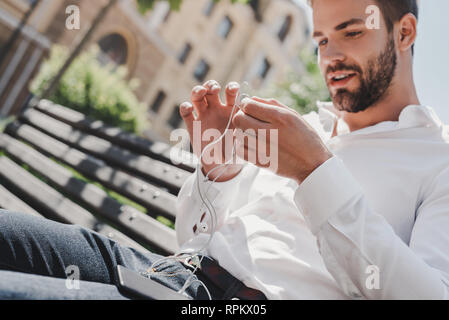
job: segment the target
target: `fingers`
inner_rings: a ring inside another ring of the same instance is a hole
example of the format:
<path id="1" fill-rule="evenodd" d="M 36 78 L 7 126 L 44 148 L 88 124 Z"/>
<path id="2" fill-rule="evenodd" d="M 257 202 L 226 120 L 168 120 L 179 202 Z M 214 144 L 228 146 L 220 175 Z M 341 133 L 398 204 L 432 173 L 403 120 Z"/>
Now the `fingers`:
<path id="1" fill-rule="evenodd" d="M 272 138 L 273 140 L 273 144 L 277 144 L 277 134 L 272 135 L 272 132 L 268 136 L 266 131 L 258 131 L 257 136 L 252 136 L 251 134 L 234 131 L 235 143 L 235 155 L 242 160 L 252 163 L 257 166 L 271 170 L 276 172 L 278 165 L 278 159 L 277 161 L 278 154 L 277 147 L 272 148 Z"/>
<path id="2" fill-rule="evenodd" d="M 233 107 L 235 103 L 240 89 L 240 85 L 236 82 L 230 82 L 226 87 L 225 91 L 226 99 L 226 106 L 229 107 Z"/>
<path id="3" fill-rule="evenodd" d="M 192 89 L 191 96 L 191 100 L 195 109 L 197 113 L 197 115 L 199 115 L 207 109 L 208 105 L 206 99 L 207 90 L 205 87 L 201 86 L 196 86 Z"/>
<path id="4" fill-rule="evenodd" d="M 250 98 L 252 99 L 259 102 L 271 105 L 278 106 L 278 107 L 293 111 L 294 111 L 293 109 L 287 106 L 286 106 L 275 99 L 266 99 L 254 96 L 254 97 Z"/>
<path id="5" fill-rule="evenodd" d="M 201 86 L 196 86 L 192 91 L 191 96 L 191 100 L 196 111 L 200 114 L 205 111 L 208 107 L 219 107 L 223 106 L 219 95 L 221 90 L 221 86 L 217 81 L 213 80 L 209 80 Z M 237 82 L 230 82 L 226 87 L 225 94 L 226 92 L 226 106 L 230 107 L 234 106 L 240 87 Z"/>
<path id="6" fill-rule="evenodd" d="M 213 80 L 209 80 L 202 86 L 207 89 L 207 93 L 205 97 L 209 107 L 221 107 L 222 105 L 219 95 L 220 91 L 221 91 L 221 87 L 217 81 Z"/>
<path id="7" fill-rule="evenodd" d="M 235 115 L 232 120 L 233 126 L 234 124 L 235 128 L 240 129 L 244 131 L 247 131 L 250 135 L 254 135 L 251 132 L 257 133 L 258 128 L 259 129 L 269 129 L 272 127 L 269 123 L 261 121 L 239 110 Z"/>
<path id="8" fill-rule="evenodd" d="M 281 106 L 282 104 L 277 101 L 278 100 L 272 99 L 268 99 L 255 96 L 254 95 L 251 99 L 259 102 L 274 105 Z"/>
<path id="9" fill-rule="evenodd" d="M 268 104 L 251 98 L 245 98 L 242 102 L 242 108 L 245 114 L 249 115 L 261 121 L 271 123 L 276 122 L 282 116 L 286 109 L 279 107 L 276 105 Z"/>
<path id="10" fill-rule="evenodd" d="M 237 157 L 243 160 L 254 164 L 257 165 L 257 151 L 255 147 L 257 143 L 257 139 L 254 137 L 250 135 L 246 135 L 236 134 L 236 146 L 235 153 Z"/>
<path id="11" fill-rule="evenodd" d="M 193 134 L 193 122 L 195 119 L 193 112 L 194 107 L 193 106 L 190 102 L 185 102 L 180 105 L 179 112 L 185 123 L 190 136 L 191 138 Z"/>

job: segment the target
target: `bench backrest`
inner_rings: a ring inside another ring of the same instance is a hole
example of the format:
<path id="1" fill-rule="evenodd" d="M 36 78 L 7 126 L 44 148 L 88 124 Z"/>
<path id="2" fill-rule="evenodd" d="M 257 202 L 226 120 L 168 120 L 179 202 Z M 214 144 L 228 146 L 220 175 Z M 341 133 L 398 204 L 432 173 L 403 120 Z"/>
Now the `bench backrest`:
<path id="1" fill-rule="evenodd" d="M 192 154 L 180 150 L 176 150 L 164 143 L 151 141 L 106 125 L 100 121 L 95 121 L 76 111 L 42 100 L 35 106 L 26 110 L 19 116 L 18 120 L 10 124 L 0 136 L 0 149 L 4 152 L 0 159 L 0 207 L 14 211 L 21 211 L 67 223 L 80 225 L 99 232 L 128 246 L 164 254 L 176 252 L 177 246 L 174 228 L 176 196 L 187 177 L 194 171 L 195 165 Z"/>

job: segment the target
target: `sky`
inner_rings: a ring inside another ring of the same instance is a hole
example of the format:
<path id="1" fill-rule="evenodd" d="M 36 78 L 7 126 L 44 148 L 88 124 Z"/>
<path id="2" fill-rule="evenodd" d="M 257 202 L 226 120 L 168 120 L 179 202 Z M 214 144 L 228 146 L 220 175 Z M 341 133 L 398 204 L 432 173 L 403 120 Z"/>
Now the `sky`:
<path id="1" fill-rule="evenodd" d="M 449 81 L 448 77 L 449 71 L 449 0 L 420 0 L 420 14 L 418 26 L 418 35 L 415 48 L 414 76 L 419 98 L 422 105 L 426 105 L 433 108 L 443 123 L 449 124 Z M 311 12 L 309 7 L 305 6 L 309 16 L 309 20 L 311 20 Z M 300 2 L 305 2 L 305 0 L 294 0 Z"/>
<path id="2" fill-rule="evenodd" d="M 418 27 L 418 36 L 416 44 L 416 57 L 414 69 L 418 94 L 422 104 L 430 106 L 434 108 L 440 118 L 445 124 L 449 124 L 449 80 L 447 76 L 449 73 L 449 37 L 448 33 L 449 27 L 449 0 L 421 0 L 420 15 Z"/>

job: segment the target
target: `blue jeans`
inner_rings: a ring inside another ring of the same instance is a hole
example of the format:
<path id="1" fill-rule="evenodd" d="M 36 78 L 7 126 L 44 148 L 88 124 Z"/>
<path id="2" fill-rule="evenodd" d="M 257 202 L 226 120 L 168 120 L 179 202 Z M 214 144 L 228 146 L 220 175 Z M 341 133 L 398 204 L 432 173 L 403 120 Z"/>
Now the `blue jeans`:
<path id="1" fill-rule="evenodd" d="M 128 298 L 121 294 L 116 286 L 94 282 L 80 281 L 78 288 L 73 286 L 69 290 L 66 285 L 66 280 L 57 278 L 34 275 L 18 272 L 6 271 L 0 270 L 0 300 L 76 300 L 123 300 Z"/>
<path id="2" fill-rule="evenodd" d="M 93 231 L 74 225 L 68 225 L 42 218 L 24 214 L 0 210 L 0 299 L 125 299 L 126 295 L 117 291 L 118 277 L 116 270 L 118 264 L 140 273 L 146 272 L 153 262 L 163 257 L 155 254 L 142 253 L 132 248 L 122 246 L 118 243 Z M 157 271 L 164 271 L 159 274 L 152 274 L 151 278 L 174 290 L 179 290 L 184 284 L 190 274 L 190 270 L 181 263 L 170 260 L 156 265 Z M 66 269 L 71 266 L 75 266 L 79 271 L 80 284 L 78 289 L 66 285 L 67 276 Z M 195 299 L 208 299 L 207 293 L 199 282 L 194 282 L 185 292 Z M 176 272 L 176 276 L 169 275 Z"/>

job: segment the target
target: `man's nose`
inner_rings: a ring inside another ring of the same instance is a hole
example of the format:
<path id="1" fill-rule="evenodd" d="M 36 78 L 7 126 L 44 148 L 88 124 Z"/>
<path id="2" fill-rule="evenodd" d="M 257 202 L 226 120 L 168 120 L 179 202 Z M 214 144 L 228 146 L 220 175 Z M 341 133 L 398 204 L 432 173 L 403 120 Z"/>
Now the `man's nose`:
<path id="1" fill-rule="evenodd" d="M 320 59 L 324 66 L 334 65 L 337 63 L 346 61 L 346 57 L 342 51 L 337 44 L 330 42 L 329 42 L 325 48 L 320 49 Z"/>

